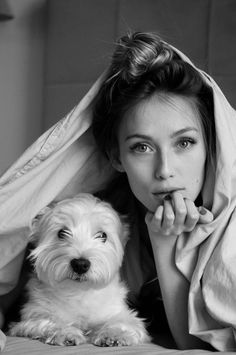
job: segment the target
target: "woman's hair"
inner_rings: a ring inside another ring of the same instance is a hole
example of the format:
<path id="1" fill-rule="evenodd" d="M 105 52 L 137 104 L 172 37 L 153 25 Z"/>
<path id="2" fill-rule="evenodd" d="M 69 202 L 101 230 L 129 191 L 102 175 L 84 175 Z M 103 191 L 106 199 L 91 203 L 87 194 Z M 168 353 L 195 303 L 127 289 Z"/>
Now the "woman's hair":
<path id="1" fill-rule="evenodd" d="M 214 163 L 215 159 L 215 131 L 213 115 L 213 103 L 212 90 L 205 82 L 202 75 L 192 65 L 185 61 L 175 52 L 173 48 L 159 38 L 156 34 L 150 33 L 135 32 L 127 35 L 118 40 L 112 59 L 104 80 L 98 93 L 95 98 L 92 127 L 94 136 L 99 149 L 110 159 L 115 157 L 118 152 L 118 129 L 121 121 L 125 114 L 142 100 L 150 98 L 153 94 L 163 93 L 180 95 L 192 99 L 195 103 L 200 115 L 206 147 L 208 162 Z"/>

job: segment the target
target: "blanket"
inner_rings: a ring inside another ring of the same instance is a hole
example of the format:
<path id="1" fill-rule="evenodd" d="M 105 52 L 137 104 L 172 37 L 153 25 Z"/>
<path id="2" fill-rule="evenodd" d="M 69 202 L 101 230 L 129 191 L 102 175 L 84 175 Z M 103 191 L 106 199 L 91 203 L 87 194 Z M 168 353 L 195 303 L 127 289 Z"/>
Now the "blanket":
<path id="1" fill-rule="evenodd" d="M 175 259 L 176 265 L 190 282 L 189 305 L 189 329 L 190 333 L 209 343 L 221 351 L 236 351 L 235 333 L 236 325 L 236 216 L 235 208 L 236 204 L 236 115 L 234 110 L 230 105 L 218 86 L 210 76 L 199 70 L 203 78 L 213 90 L 216 133 L 217 159 L 216 171 L 208 169 L 206 173 L 206 180 L 202 191 L 203 205 L 212 211 L 215 219 L 207 225 L 198 224 L 191 233 L 181 235 L 177 242 Z M 103 74 L 83 99 L 67 116 L 63 118 L 37 140 L 0 179 L 0 294 L 5 294 L 15 287 L 17 283 L 28 239 L 29 228 L 31 219 L 45 206 L 51 202 L 75 195 L 80 192 L 94 192 L 104 187 L 114 173 L 112 166 L 98 151 L 91 132 L 92 102 L 103 78 Z M 183 59 L 192 64 L 184 54 L 175 49 Z"/>

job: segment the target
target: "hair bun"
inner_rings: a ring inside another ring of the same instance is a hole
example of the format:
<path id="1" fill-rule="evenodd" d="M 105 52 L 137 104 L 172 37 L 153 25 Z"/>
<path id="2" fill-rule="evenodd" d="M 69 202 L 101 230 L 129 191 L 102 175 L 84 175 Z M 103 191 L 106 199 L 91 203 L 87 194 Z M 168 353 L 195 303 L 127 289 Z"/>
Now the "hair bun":
<path id="1" fill-rule="evenodd" d="M 111 78 L 118 78 L 128 83 L 136 82 L 140 77 L 148 71 L 149 72 L 170 62 L 174 54 L 173 50 L 162 41 L 157 34 L 149 33 L 135 32 L 135 33 L 124 36 L 118 41 L 112 60 L 113 74 Z"/>

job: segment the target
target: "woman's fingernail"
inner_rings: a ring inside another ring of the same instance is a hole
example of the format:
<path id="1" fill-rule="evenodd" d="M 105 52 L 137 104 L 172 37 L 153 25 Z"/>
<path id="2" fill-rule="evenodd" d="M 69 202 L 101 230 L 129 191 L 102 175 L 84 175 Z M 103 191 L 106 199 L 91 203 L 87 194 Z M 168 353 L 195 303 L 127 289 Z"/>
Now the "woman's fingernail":
<path id="1" fill-rule="evenodd" d="M 207 210 L 203 207 L 202 206 L 198 208 L 200 214 L 203 215 L 207 214 Z"/>
<path id="2" fill-rule="evenodd" d="M 167 201 L 171 200 L 171 194 L 170 196 L 169 194 L 165 196 L 164 199 L 165 200 Z"/>

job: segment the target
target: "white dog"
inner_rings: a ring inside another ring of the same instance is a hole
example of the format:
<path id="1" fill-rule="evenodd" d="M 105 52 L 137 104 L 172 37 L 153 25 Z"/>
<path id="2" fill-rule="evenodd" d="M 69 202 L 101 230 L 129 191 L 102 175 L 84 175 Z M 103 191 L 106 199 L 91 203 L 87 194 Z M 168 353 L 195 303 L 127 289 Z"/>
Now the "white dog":
<path id="1" fill-rule="evenodd" d="M 41 340 L 46 343 L 60 345 L 76 345 L 87 342 L 102 346 L 111 346 L 139 344 L 150 340 L 142 320 L 136 316 L 136 312 L 130 310 L 126 303 L 127 287 L 120 281 L 119 272 L 123 260 L 124 248 L 128 235 L 128 229 L 126 224 L 122 223 L 120 217 L 109 204 L 101 201 L 90 194 L 80 194 L 73 198 L 59 202 L 52 207 L 47 207 L 42 212 L 32 223 L 32 240 L 36 242 L 36 248 L 32 251 L 30 256 L 34 263 L 35 274 L 28 283 L 29 300 L 21 311 L 21 321 L 12 325 L 9 331 L 9 335 L 28 337 Z"/>

